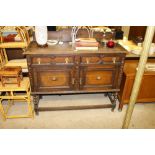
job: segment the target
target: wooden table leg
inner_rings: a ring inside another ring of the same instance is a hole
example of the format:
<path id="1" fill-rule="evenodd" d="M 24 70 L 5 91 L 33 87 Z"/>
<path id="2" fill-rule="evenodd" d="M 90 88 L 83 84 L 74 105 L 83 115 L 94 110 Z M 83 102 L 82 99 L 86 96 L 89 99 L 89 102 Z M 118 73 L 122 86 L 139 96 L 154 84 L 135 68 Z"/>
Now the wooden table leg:
<path id="1" fill-rule="evenodd" d="M 116 91 L 114 94 L 114 105 L 112 109 L 113 112 L 116 106 L 116 102 L 118 98 L 118 93 Z"/>
<path id="2" fill-rule="evenodd" d="M 38 107 L 39 105 L 39 95 L 33 95 L 33 98 L 34 108 L 36 115 L 39 115 Z"/>
<path id="3" fill-rule="evenodd" d="M 112 104 L 112 108 L 111 111 L 113 112 L 116 106 L 116 102 L 118 98 L 117 97 L 117 92 L 113 93 L 108 93 L 108 96 Z"/>
<path id="4" fill-rule="evenodd" d="M 119 106 L 118 111 L 120 111 L 121 112 L 123 108 L 123 104 L 124 105 L 122 101 L 119 103 Z"/>

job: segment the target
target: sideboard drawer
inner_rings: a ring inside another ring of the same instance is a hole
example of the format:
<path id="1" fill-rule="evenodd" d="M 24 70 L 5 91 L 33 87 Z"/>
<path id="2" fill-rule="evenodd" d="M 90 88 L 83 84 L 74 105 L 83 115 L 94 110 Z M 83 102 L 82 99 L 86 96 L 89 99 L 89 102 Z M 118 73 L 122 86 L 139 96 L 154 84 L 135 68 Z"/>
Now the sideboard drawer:
<path id="1" fill-rule="evenodd" d="M 66 57 L 62 56 L 54 56 L 52 57 L 36 57 L 32 58 L 32 64 L 60 64 L 58 63 L 67 64 L 72 64 L 74 61 L 74 57 L 68 56 L 70 57 L 64 56 Z"/>
<path id="2" fill-rule="evenodd" d="M 85 56 L 81 57 L 81 63 L 86 64 L 96 64 L 100 61 L 100 57 L 94 56 Z"/>
<path id="3" fill-rule="evenodd" d="M 84 64 L 101 64 L 106 63 L 115 64 L 116 62 L 120 62 L 121 60 L 119 56 L 107 56 L 101 55 L 99 56 L 83 56 L 81 59 L 81 63 Z"/>
<path id="4" fill-rule="evenodd" d="M 65 56 L 67 57 L 57 57 L 53 58 L 53 62 L 56 63 L 62 63 L 66 64 L 73 63 L 74 62 L 74 58 L 73 57 L 69 57 Z"/>
<path id="5" fill-rule="evenodd" d="M 121 61 L 120 57 L 116 56 L 112 56 L 114 57 L 104 57 L 101 59 L 105 62 L 109 62 L 113 63 L 120 62 Z"/>

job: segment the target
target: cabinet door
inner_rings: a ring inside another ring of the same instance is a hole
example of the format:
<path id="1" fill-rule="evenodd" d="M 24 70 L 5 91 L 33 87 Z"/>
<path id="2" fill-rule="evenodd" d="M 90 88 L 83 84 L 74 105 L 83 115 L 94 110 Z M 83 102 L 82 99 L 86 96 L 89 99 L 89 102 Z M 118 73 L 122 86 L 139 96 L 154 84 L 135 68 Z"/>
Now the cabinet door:
<path id="1" fill-rule="evenodd" d="M 34 81 L 33 90 L 31 91 L 38 92 L 52 92 L 70 90 L 74 89 L 74 67 L 72 66 L 41 66 L 37 67 L 33 67 L 32 72 L 33 70 L 33 75 L 34 79 L 32 80 Z"/>
<path id="2" fill-rule="evenodd" d="M 80 89 L 83 90 L 101 90 L 112 89 L 114 87 L 116 71 L 115 65 L 103 65 L 99 66 L 84 66 L 80 68 Z"/>

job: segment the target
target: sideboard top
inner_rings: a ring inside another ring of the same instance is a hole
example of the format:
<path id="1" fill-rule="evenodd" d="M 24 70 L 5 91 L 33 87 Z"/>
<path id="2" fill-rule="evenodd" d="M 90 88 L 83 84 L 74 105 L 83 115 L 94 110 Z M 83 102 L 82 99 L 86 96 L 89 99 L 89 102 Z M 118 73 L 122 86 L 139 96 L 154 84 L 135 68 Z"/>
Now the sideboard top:
<path id="1" fill-rule="evenodd" d="M 95 51 L 91 50 L 75 50 L 75 47 L 69 44 L 68 42 L 63 44 L 64 45 L 60 45 L 58 44 L 53 46 L 43 47 L 45 48 L 41 47 L 38 47 L 36 42 L 31 42 L 29 46 L 24 54 L 28 55 L 35 54 L 72 54 L 89 53 L 122 53 L 127 54 L 127 51 L 119 45 L 117 44 L 114 48 L 110 48 L 101 46 L 99 46 L 99 49 Z"/>

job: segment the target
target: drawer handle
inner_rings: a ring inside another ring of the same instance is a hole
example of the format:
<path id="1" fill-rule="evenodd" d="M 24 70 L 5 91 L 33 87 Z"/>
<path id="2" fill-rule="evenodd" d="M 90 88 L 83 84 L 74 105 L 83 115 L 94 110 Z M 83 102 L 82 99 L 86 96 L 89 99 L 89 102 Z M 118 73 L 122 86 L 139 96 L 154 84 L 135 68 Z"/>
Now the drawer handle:
<path id="1" fill-rule="evenodd" d="M 73 77 L 72 79 L 72 85 L 76 84 L 75 83 L 75 79 Z"/>
<path id="2" fill-rule="evenodd" d="M 57 79 L 58 78 L 54 76 L 53 78 L 52 76 L 52 81 L 56 81 Z"/>
<path id="3" fill-rule="evenodd" d="M 39 65 L 41 63 L 41 59 L 39 58 L 37 58 L 37 61 Z"/>
<path id="4" fill-rule="evenodd" d="M 97 76 L 96 79 L 99 80 L 102 78 L 99 76 Z"/>
<path id="5" fill-rule="evenodd" d="M 90 62 L 89 58 L 86 58 L 86 63 L 89 64 Z"/>
<path id="6" fill-rule="evenodd" d="M 116 57 L 113 57 L 112 60 L 115 65 L 116 62 Z"/>
<path id="7" fill-rule="evenodd" d="M 80 85 L 82 85 L 82 78 L 80 78 Z"/>
<path id="8" fill-rule="evenodd" d="M 65 63 L 68 64 L 69 62 L 69 58 L 65 58 Z"/>

